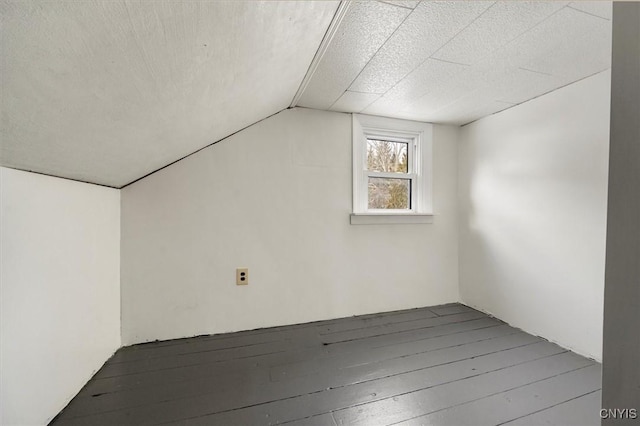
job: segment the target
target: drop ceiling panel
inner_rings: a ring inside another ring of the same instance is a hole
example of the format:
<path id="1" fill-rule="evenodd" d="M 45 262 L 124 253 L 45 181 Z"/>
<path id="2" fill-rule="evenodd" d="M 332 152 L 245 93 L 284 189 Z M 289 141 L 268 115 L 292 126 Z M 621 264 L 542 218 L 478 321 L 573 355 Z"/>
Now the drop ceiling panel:
<path id="1" fill-rule="evenodd" d="M 2 97 L 2 126 L 0 136 L 0 164 L 13 167 L 118 187 L 176 160 L 288 106 L 300 84 L 338 6 L 336 2 L 142 2 L 104 1 L 69 1 L 49 2 L 1 1 Z"/>
<path id="2" fill-rule="evenodd" d="M 469 66 L 432 59 L 427 60 L 365 110 L 367 114 L 388 115 L 403 109 L 426 94 L 437 90 L 445 83 L 451 80 L 453 76 L 457 75 L 466 70 Z"/>
<path id="3" fill-rule="evenodd" d="M 541 2 L 502 1 L 498 2 L 421 2 L 367 63 L 347 90 L 354 92 L 374 94 L 367 101 L 382 94 L 361 112 L 371 114 L 424 121 L 463 124 L 523 102 L 604 70 L 610 67 L 611 21 L 607 20 L 609 5 L 605 2 Z M 361 94 L 356 102 L 350 92 L 338 103 L 341 111 L 359 112 L 365 101 Z M 342 64 L 336 64 L 334 69 L 339 70 Z"/>
<path id="4" fill-rule="evenodd" d="M 568 7 L 558 12 L 499 52 L 502 57 L 508 59 L 512 65 L 543 73 L 564 77 L 569 80 L 579 79 L 603 70 L 610 66 L 611 22 Z"/>
<path id="5" fill-rule="evenodd" d="M 348 11 L 342 21 L 339 29 L 332 39 L 330 48 L 324 55 L 310 82 L 306 88 L 298 104 L 309 108 L 328 109 L 337 101 L 368 62 L 388 38 L 411 12 L 411 9 L 380 2 L 355 2 L 350 4 Z"/>
<path id="6" fill-rule="evenodd" d="M 348 90 L 371 93 L 385 93 L 397 83 L 427 59 L 490 6 L 492 2 L 477 1 L 471 2 L 457 2 L 421 2 L 366 66 Z"/>
<path id="7" fill-rule="evenodd" d="M 417 114 L 418 116 L 422 117 L 422 121 L 426 121 L 430 121 L 436 112 L 444 108 L 454 102 L 458 99 L 474 91 L 479 85 L 474 84 L 469 80 L 464 80 L 463 77 L 467 75 L 472 77 L 472 72 L 466 71 L 461 74 L 461 78 L 451 78 L 444 82 L 437 88 L 427 93 L 417 100 L 405 106 L 402 110 L 405 113 Z M 428 120 L 424 118 L 429 116 Z"/>
<path id="8" fill-rule="evenodd" d="M 346 91 L 334 104 L 330 109 L 334 111 L 349 112 L 360 112 L 381 96 L 380 95 L 347 91 Z"/>
<path id="9" fill-rule="evenodd" d="M 446 124 L 450 124 L 469 123 L 485 116 L 496 113 L 509 108 L 513 106 L 513 104 L 491 100 L 491 99 L 478 96 L 469 95 L 469 96 L 462 98 L 451 104 L 447 107 L 433 114 L 434 121 Z"/>
<path id="10" fill-rule="evenodd" d="M 513 58 L 506 54 L 507 50 L 495 51 L 492 56 L 473 66 L 468 67 L 458 74 L 452 74 L 441 81 L 438 87 L 428 92 L 417 100 L 402 109 L 403 113 L 410 113 L 419 114 L 423 120 L 462 124 L 481 118 L 482 114 L 494 113 L 499 105 L 504 103 L 512 105 L 523 102 L 568 84 L 568 80 L 565 78 L 520 68 Z M 453 117 L 463 118 L 469 121 L 457 121 Z M 484 103 L 491 106 L 485 108 Z M 453 113 L 459 109 L 460 113 Z"/>
<path id="11" fill-rule="evenodd" d="M 579 1 L 570 3 L 570 7 L 608 20 L 612 19 L 612 1 Z"/>
<path id="12" fill-rule="evenodd" d="M 606 21 L 566 8 L 552 16 L 508 45 L 493 52 L 481 62 L 444 82 L 439 89 L 426 95 L 402 111 L 419 112 L 425 120 L 443 120 L 446 115 L 457 109 L 465 112 L 456 116 L 478 119 L 484 111 L 481 104 L 490 100 L 517 104 L 549 92 L 579 79 L 606 69 L 610 66 L 610 26 Z M 478 102 L 477 109 L 472 103 Z M 452 122 L 447 117 L 446 122 Z"/>
<path id="13" fill-rule="evenodd" d="M 408 8 L 413 9 L 421 2 L 418 1 L 404 1 L 400 0 L 396 1 L 390 0 L 385 0 L 384 3 L 386 3 L 394 5 Z"/>
<path id="14" fill-rule="evenodd" d="M 495 102 L 514 105 L 551 91 L 564 85 L 565 81 L 561 78 L 521 69 L 508 69 L 496 68 L 490 72 L 479 68 L 472 71 L 477 75 L 468 77 L 475 80 L 475 90 L 468 90 L 462 96 L 437 110 L 438 115 L 432 109 L 431 114 L 436 117 L 457 105 L 464 105 L 471 109 L 473 103 L 477 103 L 478 111 L 482 110 L 481 104 Z M 473 121 L 481 116 L 475 116 Z"/>
<path id="15" fill-rule="evenodd" d="M 433 58 L 465 64 L 474 64 L 485 57 L 494 50 L 505 45 L 566 5 L 568 2 L 552 1 L 537 2 L 533 1 L 527 1 L 509 2 L 501 1 L 496 3 L 486 11 L 435 54 Z"/>
<path id="16" fill-rule="evenodd" d="M 559 77 L 534 72 L 522 69 L 514 69 L 505 73 L 504 78 L 497 80 L 486 86 L 483 89 L 489 98 L 502 102 L 517 104 L 554 90 L 565 85 L 566 81 Z"/>
<path id="17" fill-rule="evenodd" d="M 443 76 L 438 85 L 433 87 L 419 98 L 405 105 L 402 111 L 406 113 L 415 113 L 419 114 L 423 117 L 433 117 L 436 112 L 446 107 L 459 99 L 475 92 L 486 86 L 500 77 L 505 71 L 501 66 L 491 66 L 485 60 L 482 64 L 473 66 L 466 66 L 457 73 L 450 73 Z"/>

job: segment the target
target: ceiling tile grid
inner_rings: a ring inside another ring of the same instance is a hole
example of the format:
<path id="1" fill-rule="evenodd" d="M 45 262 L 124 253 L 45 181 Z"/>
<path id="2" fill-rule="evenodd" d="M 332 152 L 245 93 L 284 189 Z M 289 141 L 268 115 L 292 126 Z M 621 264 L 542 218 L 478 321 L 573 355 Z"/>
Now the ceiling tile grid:
<path id="1" fill-rule="evenodd" d="M 319 65 L 297 104 L 306 107 L 320 109 L 328 109 L 336 102 L 373 56 L 410 13 L 411 9 L 380 2 L 355 2 L 350 4 L 348 10 L 331 42 L 329 50 L 325 52 Z"/>
<path id="2" fill-rule="evenodd" d="M 442 120 L 447 113 L 456 110 L 456 104 L 462 109 L 471 102 L 493 101 L 519 103 L 548 92 L 582 78 L 607 69 L 610 65 L 610 25 L 605 21 L 565 7 L 535 28 L 509 44 L 495 51 L 481 62 L 444 82 L 435 92 L 429 93 L 416 102 L 405 107 L 405 111 L 410 110 L 436 120 Z M 447 118 L 446 122 L 464 123 Z M 446 107 L 443 111 L 436 114 L 439 109 Z M 472 121 L 483 116 L 478 114 Z M 479 97 L 476 92 L 485 93 Z"/>
<path id="3" fill-rule="evenodd" d="M 421 1 L 396 0 L 398 1 L 392 0 L 386 0 L 381 2 L 389 4 L 412 9 L 415 9 L 420 2 Z"/>
<path id="4" fill-rule="evenodd" d="M 487 116 L 507 109 L 513 106 L 513 104 L 505 103 L 484 98 L 478 97 L 468 97 L 463 101 L 455 105 L 451 105 L 439 110 L 433 114 L 434 120 L 440 123 L 447 124 L 457 124 L 461 122 L 469 123 L 475 120 L 479 116 Z"/>
<path id="5" fill-rule="evenodd" d="M 392 114 L 413 103 L 427 93 L 432 92 L 443 86 L 444 83 L 450 81 L 452 77 L 459 74 L 468 68 L 468 66 L 460 64 L 431 59 L 427 59 L 416 69 L 368 107 L 364 112 L 370 114 L 379 115 Z"/>
<path id="6" fill-rule="evenodd" d="M 380 96 L 376 94 L 346 91 L 333 105 L 330 109 L 334 111 L 348 112 L 355 111 L 361 111 L 364 109 Z"/>
<path id="7" fill-rule="evenodd" d="M 350 84 L 343 84 L 341 90 L 331 89 L 335 99 L 334 110 L 356 112 L 425 121 L 464 124 L 533 98 L 609 68 L 611 39 L 610 2 L 503 1 L 493 2 L 431 2 L 420 2 L 385 42 Z M 321 73 L 313 78 L 322 79 Z"/>
<path id="8" fill-rule="evenodd" d="M 469 2 L 457 2 L 421 2 L 391 37 L 386 42 L 379 51 L 364 68 L 358 77 L 348 89 L 355 91 L 381 94 L 386 92 L 428 58 L 490 6 L 492 2 L 479 1 Z"/>
<path id="9" fill-rule="evenodd" d="M 612 1 L 579 1 L 577 2 L 573 2 L 569 4 L 569 7 L 603 18 L 607 20 L 612 20 Z"/>
<path id="10" fill-rule="evenodd" d="M 505 45 L 566 5 L 568 2 L 554 1 L 499 1 L 493 4 L 490 8 L 433 55 L 432 58 L 471 65 L 483 59 L 496 49 Z"/>
<path id="11" fill-rule="evenodd" d="M 570 81 L 604 70 L 610 66 L 611 32 L 611 22 L 570 8 L 564 8 L 535 29 L 529 36 L 518 41 L 510 50 L 509 54 L 518 57 L 519 65 L 528 69 L 563 77 Z M 530 53 L 526 55 L 516 53 L 523 51 Z M 551 38 L 548 34 L 555 34 Z"/>

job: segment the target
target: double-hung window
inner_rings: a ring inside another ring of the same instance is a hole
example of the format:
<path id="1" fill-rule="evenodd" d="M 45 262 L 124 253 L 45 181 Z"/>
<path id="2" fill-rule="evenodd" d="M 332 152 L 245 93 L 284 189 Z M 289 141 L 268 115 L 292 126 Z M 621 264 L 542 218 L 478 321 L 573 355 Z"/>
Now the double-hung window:
<path id="1" fill-rule="evenodd" d="M 353 114 L 353 213 L 351 217 L 351 224 L 402 223 L 428 223 L 432 222 L 431 199 L 431 125 L 426 123 Z"/>

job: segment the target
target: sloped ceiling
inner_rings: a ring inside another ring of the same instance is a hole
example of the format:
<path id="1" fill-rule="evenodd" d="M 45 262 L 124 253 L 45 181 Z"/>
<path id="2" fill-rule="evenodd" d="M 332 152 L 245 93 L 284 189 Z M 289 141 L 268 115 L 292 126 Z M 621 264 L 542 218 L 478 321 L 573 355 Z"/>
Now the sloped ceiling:
<path id="1" fill-rule="evenodd" d="M 124 185 L 289 106 L 338 7 L 338 2 L 138 1 L 4 1 L 0 3 L 2 51 L 0 161 L 1 165 L 116 187 Z"/>
<path id="2" fill-rule="evenodd" d="M 391 1 L 375 3 L 352 3 L 346 13 L 297 104 L 306 107 L 386 116 L 438 123 L 448 123 L 462 125 L 513 106 L 609 68 L 611 53 L 611 3 L 592 1 L 583 2 L 539 1 L 474 1 L 432 2 Z"/>
<path id="3" fill-rule="evenodd" d="M 1 94 L 0 165 L 116 187 L 121 187 L 291 105 L 328 110 L 365 113 L 439 123 L 464 124 L 510 107 L 611 67 L 611 2 L 427 1 L 343 2 L 269 1 L 159 1 L 99 0 L 42 2 L 0 0 Z"/>

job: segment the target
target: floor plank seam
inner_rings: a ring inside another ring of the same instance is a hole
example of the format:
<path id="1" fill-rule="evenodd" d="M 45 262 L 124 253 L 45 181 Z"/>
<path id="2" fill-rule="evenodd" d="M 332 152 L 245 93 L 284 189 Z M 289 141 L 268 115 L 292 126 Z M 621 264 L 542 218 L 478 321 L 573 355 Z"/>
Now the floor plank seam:
<path id="1" fill-rule="evenodd" d="M 333 345 L 348 342 L 361 340 L 395 334 L 407 333 L 415 331 L 439 327 L 444 324 L 437 324 L 435 325 L 415 328 L 413 329 L 404 330 L 400 332 L 394 332 L 378 334 L 359 338 L 349 339 L 333 342 L 327 343 L 323 342 L 323 344 L 328 345 Z M 473 321 L 480 318 L 473 318 L 466 320 L 455 322 L 455 324 Z"/>
<path id="2" fill-rule="evenodd" d="M 599 364 L 543 338 L 529 334 L 496 318 L 458 303 L 402 310 L 236 332 L 144 343 L 121 348 L 112 356 L 50 424 L 54 426 L 127 425 L 255 425 L 268 424 L 315 425 L 378 424 L 383 425 L 456 424 L 470 421 L 489 426 L 516 426 L 538 421 L 559 424 L 578 410 L 581 423 L 599 426 L 599 416 L 588 408 L 596 403 L 601 388 Z"/>
<path id="3" fill-rule="evenodd" d="M 448 407 L 421 414 L 421 415 L 405 419 L 398 422 L 390 423 L 385 426 L 394 426 L 410 420 L 416 419 L 422 417 L 453 408 L 461 406 L 507 392 L 513 390 L 525 387 L 537 383 L 543 382 L 550 379 L 567 374 L 587 368 L 591 367 L 596 364 L 590 364 L 588 365 L 577 368 L 542 379 L 537 380 L 521 385 L 499 391 L 491 394 L 483 395 L 482 397 L 474 399 L 460 403 L 452 405 Z M 509 421 L 515 420 L 514 418 Z"/>
<path id="4" fill-rule="evenodd" d="M 413 356 L 426 353 L 440 351 L 467 345 L 472 345 L 476 343 L 498 339 L 517 334 L 527 334 L 515 329 L 514 328 L 513 333 L 471 341 L 460 344 L 442 347 L 416 353 L 407 356 Z M 391 357 L 376 361 L 372 361 L 371 364 L 387 361 L 398 358 L 400 357 Z M 123 389 L 112 392 L 102 392 L 101 395 L 110 394 L 130 390 L 128 389 Z M 533 344 L 539 343 L 539 341 L 520 346 L 517 346 L 509 349 L 526 346 Z M 423 370 L 421 369 L 414 370 L 410 370 L 407 372 L 413 372 Z M 166 371 L 164 370 L 155 370 L 151 371 L 145 371 L 145 373 L 156 371 Z M 108 378 L 97 378 L 96 380 L 105 380 Z M 482 355 L 489 355 L 496 352 L 491 352 Z M 145 388 L 143 387 L 138 387 L 138 390 Z M 445 364 L 438 364 L 435 366 L 443 365 L 447 365 Z M 459 360 L 451 362 L 461 362 Z M 207 365 L 206 363 L 204 364 L 197 364 L 200 365 Z M 449 336 L 453 334 L 449 334 L 444 336 Z M 428 369 L 433 367 L 424 367 Z M 154 385 L 150 385 L 146 387 L 151 387 Z M 405 372 L 397 374 L 405 374 Z M 178 381 L 171 383 L 179 383 Z M 443 337 L 442 335 L 437 337 Z M 117 377 L 123 377 L 122 375 Z M 371 380 L 377 380 L 376 378 Z"/>
<path id="5" fill-rule="evenodd" d="M 283 398 L 256 403 L 230 409 L 222 410 L 201 415 L 180 419 L 183 421 L 241 410 L 254 407 L 297 398 L 332 390 L 369 382 L 375 381 L 428 369 L 464 361 L 467 359 L 463 359 L 444 363 L 399 373 L 362 381 L 315 391 Z M 472 378 L 509 368 L 540 360 L 546 358 L 569 352 L 565 350 L 555 354 L 544 356 L 481 373 L 450 381 L 393 395 L 388 397 L 370 400 L 364 403 L 344 407 L 334 410 L 336 412 L 359 406 L 416 392 L 431 388 Z M 539 343 L 540 342 L 534 342 L 528 344 L 516 346 L 512 348 L 487 353 L 480 356 L 485 356 L 494 354 L 508 350 L 524 347 Z M 155 402 L 132 407 L 128 407 L 122 410 L 116 410 L 100 413 L 101 414 L 118 411 L 126 411 L 135 408 L 157 404 Z M 186 397 L 156 402 L 160 403 L 192 398 L 194 397 Z M 82 416 L 76 416 L 75 418 L 89 417 L 94 414 Z M 173 421 L 159 424 L 166 424 L 173 423 Z"/>
<path id="6" fill-rule="evenodd" d="M 530 416 L 550 409 L 556 407 L 560 406 L 566 403 L 586 396 L 598 392 L 602 389 L 597 389 L 586 393 L 552 405 L 539 410 L 528 413 L 525 415 L 514 418 L 507 421 L 496 424 L 495 426 L 501 426 L 508 423 Z"/>
<path id="7" fill-rule="evenodd" d="M 126 374 L 121 374 L 109 376 L 102 376 L 94 378 L 96 381 L 109 379 L 131 375 L 148 373 L 156 371 L 160 371 L 184 368 L 191 366 L 215 364 L 220 363 L 234 361 L 241 359 L 246 359 L 286 352 L 288 351 L 275 351 L 261 354 L 246 356 L 236 357 L 230 360 L 216 360 L 192 364 L 188 364 L 164 369 L 146 370 L 142 372 L 138 372 Z M 418 339 L 398 342 L 388 345 L 372 346 L 371 349 L 393 346 L 400 344 L 411 343 L 426 340 L 434 339 L 446 336 L 452 336 L 457 334 L 468 333 L 473 331 L 491 328 L 501 326 L 499 325 L 491 325 L 493 326 L 481 327 L 469 330 L 464 330 L 432 336 L 425 337 Z M 320 347 L 309 346 L 305 347 L 294 348 L 299 351 L 318 349 Z M 462 321 L 454 324 L 466 323 L 471 321 Z M 521 331 L 514 329 L 514 334 Z M 187 354 L 179 354 L 171 356 L 185 355 L 189 355 Z M 341 354 L 350 353 L 351 352 L 341 352 Z M 139 361 L 146 361 L 146 359 L 136 360 Z M 365 338 L 358 340 L 367 340 Z"/>
<path id="8" fill-rule="evenodd" d="M 432 339 L 440 337 L 466 333 L 473 331 L 481 330 L 503 326 L 501 323 L 496 325 L 492 325 L 484 327 L 475 328 L 467 330 L 463 330 L 448 334 L 432 336 L 415 339 L 404 341 L 396 342 L 388 344 L 377 346 L 373 346 L 374 349 L 394 346 L 398 344 L 411 343 Z M 516 330 L 511 334 L 515 334 L 523 331 Z"/>
<path id="9" fill-rule="evenodd" d="M 271 343 L 283 342 L 280 340 L 277 341 L 265 342 L 254 344 L 242 345 L 208 350 L 187 352 L 183 353 L 163 355 L 161 356 L 128 360 L 113 361 L 111 364 L 124 364 L 132 362 L 143 361 L 154 359 L 159 359 L 172 357 L 184 355 L 188 355 L 196 353 L 202 353 L 219 352 L 219 351 L 235 349 L 260 346 Z"/>

